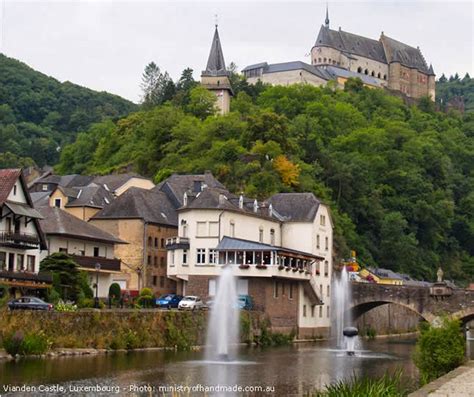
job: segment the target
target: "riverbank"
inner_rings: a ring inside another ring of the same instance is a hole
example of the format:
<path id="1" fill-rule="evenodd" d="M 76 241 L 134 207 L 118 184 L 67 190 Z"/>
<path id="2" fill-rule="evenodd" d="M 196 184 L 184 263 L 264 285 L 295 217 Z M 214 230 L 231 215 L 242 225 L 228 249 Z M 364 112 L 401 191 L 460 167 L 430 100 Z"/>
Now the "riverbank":
<path id="1" fill-rule="evenodd" d="M 424 386 L 420 389 L 410 394 L 408 397 L 472 397 L 474 394 L 474 361 L 470 360 L 467 364 L 461 366 Z"/>

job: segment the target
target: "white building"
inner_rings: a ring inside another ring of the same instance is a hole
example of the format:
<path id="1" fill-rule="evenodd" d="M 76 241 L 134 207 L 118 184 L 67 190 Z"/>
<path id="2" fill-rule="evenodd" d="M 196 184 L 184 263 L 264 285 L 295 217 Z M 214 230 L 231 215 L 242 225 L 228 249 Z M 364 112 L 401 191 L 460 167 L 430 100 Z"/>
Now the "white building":
<path id="1" fill-rule="evenodd" d="M 176 280 L 178 284 L 178 293 L 199 295 L 205 299 L 215 294 L 216 280 L 222 265 L 229 264 L 234 266 L 234 272 L 238 277 L 238 293 L 252 296 L 256 310 L 262 310 L 269 316 L 274 330 L 287 331 L 296 330 L 299 338 L 322 336 L 327 335 L 330 325 L 330 288 L 332 273 L 332 224 L 328 208 L 311 193 L 298 193 L 276 194 L 264 203 L 233 195 L 224 189 L 204 187 L 200 193 L 185 192 L 183 196 L 183 206 L 178 209 L 179 219 L 178 236 L 167 240 L 168 256 L 168 276 Z"/>
<path id="2" fill-rule="evenodd" d="M 39 224 L 40 214 L 35 210 L 27 189 L 25 180 L 20 169 L 1 169 L 0 174 L 0 283 L 9 287 L 12 294 L 17 295 L 28 293 L 34 293 L 51 285 L 51 276 L 38 274 L 39 270 L 40 249 L 46 248 L 46 242 Z"/>

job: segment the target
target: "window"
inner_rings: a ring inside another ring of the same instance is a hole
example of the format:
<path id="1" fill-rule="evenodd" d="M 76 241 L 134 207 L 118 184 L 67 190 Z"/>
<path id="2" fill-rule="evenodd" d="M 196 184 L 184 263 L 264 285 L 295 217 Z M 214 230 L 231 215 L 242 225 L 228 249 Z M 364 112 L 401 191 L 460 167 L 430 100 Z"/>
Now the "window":
<path id="1" fill-rule="evenodd" d="M 162 269 L 165 265 L 165 259 L 166 258 L 162 257 L 160 259 L 160 266 Z"/>
<path id="2" fill-rule="evenodd" d="M 209 249 L 209 262 L 210 264 L 214 264 L 217 263 L 217 253 L 215 249 Z"/>
<path id="3" fill-rule="evenodd" d="M 197 251 L 197 264 L 204 264 L 205 262 L 206 250 L 202 248 L 198 248 Z"/>
<path id="4" fill-rule="evenodd" d="M 293 299 L 293 283 L 290 283 L 289 288 L 289 299 Z"/>
<path id="5" fill-rule="evenodd" d="M 152 246 L 152 238 L 150 235 L 148 238 L 148 246 Z"/>
<path id="6" fill-rule="evenodd" d="M 327 318 L 331 317 L 330 316 L 330 308 L 331 307 L 327 306 Z"/>
<path id="7" fill-rule="evenodd" d="M 0 252 L 0 270 L 5 270 L 6 266 L 6 252 Z"/>
<path id="8" fill-rule="evenodd" d="M 377 76 L 377 78 L 379 78 L 380 80 L 381 76 L 381 73 L 379 72 Z"/>
<path id="9" fill-rule="evenodd" d="M 306 317 L 306 305 L 303 305 L 303 317 Z"/>
<path id="10" fill-rule="evenodd" d="M 219 223 L 217 222 L 209 222 L 209 235 L 212 236 L 218 236 Z"/>
<path id="11" fill-rule="evenodd" d="M 158 246 L 158 238 L 155 237 L 154 240 L 154 247 L 157 248 Z"/>
<path id="12" fill-rule="evenodd" d="M 259 229 L 259 242 L 262 243 L 263 243 L 263 229 L 261 226 Z"/>
<path id="13" fill-rule="evenodd" d="M 79 255 L 81 256 L 85 256 L 85 250 L 79 250 Z"/>
<path id="14" fill-rule="evenodd" d="M 321 306 L 319 306 L 319 318 L 322 318 L 323 312 L 323 307 Z"/>
<path id="15" fill-rule="evenodd" d="M 160 287 L 163 288 L 164 288 L 165 284 L 165 278 L 164 276 L 160 276 Z"/>
<path id="16" fill-rule="evenodd" d="M 325 261 L 324 266 L 324 276 L 327 277 L 328 277 L 329 271 L 329 266 L 328 261 Z"/>
<path id="17" fill-rule="evenodd" d="M 272 229 L 270 231 L 270 243 L 271 245 L 275 245 L 275 231 L 276 230 Z"/>
<path id="18" fill-rule="evenodd" d="M 156 268 L 158 265 L 158 257 L 156 256 L 154 256 L 154 260 L 153 263 Z"/>
<path id="19" fill-rule="evenodd" d="M 99 253 L 100 253 L 99 247 L 94 247 L 93 250 L 93 256 L 95 257 L 99 257 Z"/>
<path id="20" fill-rule="evenodd" d="M 185 264 L 187 264 L 187 259 L 188 253 L 187 249 L 183 249 L 182 259 L 182 263 Z"/>
<path id="21" fill-rule="evenodd" d="M 187 221 L 183 219 L 184 220 L 181 220 L 182 231 L 182 235 L 183 237 L 187 237 Z"/>
<path id="22" fill-rule="evenodd" d="M 321 226 L 325 226 L 325 222 L 326 218 L 325 215 L 320 215 L 320 224 Z"/>
<path id="23" fill-rule="evenodd" d="M 320 294 L 319 294 L 321 299 L 322 299 L 323 293 L 323 286 L 324 285 L 320 284 Z"/>
<path id="24" fill-rule="evenodd" d="M 315 269 L 316 275 L 318 275 L 320 274 L 320 263 L 318 260 L 316 263 L 316 271 Z"/>
<path id="25" fill-rule="evenodd" d="M 330 297 L 330 287 L 331 286 L 327 285 L 327 297 Z"/>
<path id="26" fill-rule="evenodd" d="M 318 58 L 318 62 L 321 63 L 322 59 L 320 58 Z"/>
<path id="27" fill-rule="evenodd" d="M 328 58 L 323 58 L 323 62 L 326 63 L 327 59 Z"/>
<path id="28" fill-rule="evenodd" d="M 157 276 L 154 275 L 153 277 L 153 281 L 152 282 L 153 286 L 156 286 L 157 284 Z"/>
<path id="29" fill-rule="evenodd" d="M 59 248 L 59 252 L 63 253 L 67 253 L 68 252 L 67 248 Z"/>
<path id="30" fill-rule="evenodd" d="M 163 238 L 162 237 L 160 242 L 161 244 L 161 248 L 165 248 L 165 239 Z"/>
<path id="31" fill-rule="evenodd" d="M 13 195 L 16 195 L 17 191 L 17 188 L 16 183 L 13 187 Z"/>
<path id="32" fill-rule="evenodd" d="M 387 75 L 385 73 L 383 76 L 384 81 L 385 80 L 387 79 Z"/>
<path id="33" fill-rule="evenodd" d="M 365 69 L 364 72 L 365 75 L 368 75 L 369 72 L 368 69 Z"/>
<path id="34" fill-rule="evenodd" d="M 274 298 L 278 298 L 279 293 L 278 289 L 279 291 L 279 284 L 276 280 L 274 283 Z"/>
<path id="35" fill-rule="evenodd" d="M 358 73 L 362 73 L 362 67 L 358 67 L 357 71 Z"/>
<path id="36" fill-rule="evenodd" d="M 199 237 L 200 236 L 206 236 L 206 222 L 197 222 L 197 231 L 196 235 Z"/>
<path id="37" fill-rule="evenodd" d="M 375 73 L 373 70 L 371 73 L 372 78 L 373 77 L 375 77 Z"/>
<path id="38" fill-rule="evenodd" d="M 235 225 L 234 221 L 230 221 L 230 235 L 231 237 L 235 237 Z"/>
<path id="39" fill-rule="evenodd" d="M 325 237 L 325 250 L 327 251 L 329 247 L 329 241 L 328 237 Z"/>
<path id="40" fill-rule="evenodd" d="M 60 198 L 56 198 L 54 201 L 54 206 L 58 208 L 61 208 L 61 200 Z"/>
<path id="41" fill-rule="evenodd" d="M 170 252 L 170 260 L 171 266 L 174 266 L 175 262 L 175 252 L 176 251 L 172 250 Z"/>
<path id="42" fill-rule="evenodd" d="M 315 315 L 315 305 L 312 305 L 311 308 L 311 317 L 314 317 Z"/>
<path id="43" fill-rule="evenodd" d="M 147 258 L 147 264 L 150 265 L 151 265 L 151 261 L 152 263 L 151 259 L 151 255 L 148 255 Z"/>
<path id="44" fill-rule="evenodd" d="M 42 187 L 42 191 L 48 191 L 48 185 L 47 184 L 43 184 Z"/>
<path id="45" fill-rule="evenodd" d="M 22 254 L 17 254 L 17 271 L 24 270 L 24 255 Z"/>
<path id="46" fill-rule="evenodd" d="M 319 249 L 320 247 L 320 237 L 319 233 L 316 237 L 316 248 Z"/>

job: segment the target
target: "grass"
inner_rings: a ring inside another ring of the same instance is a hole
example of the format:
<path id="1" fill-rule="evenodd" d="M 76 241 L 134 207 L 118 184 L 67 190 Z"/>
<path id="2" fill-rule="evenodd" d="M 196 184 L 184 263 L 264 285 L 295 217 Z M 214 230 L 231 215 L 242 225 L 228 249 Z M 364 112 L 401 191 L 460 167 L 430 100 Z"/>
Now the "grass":
<path id="1" fill-rule="evenodd" d="M 402 387 L 401 382 L 401 369 L 392 375 L 386 373 L 380 378 L 374 379 L 366 376 L 362 377 L 353 376 L 349 381 L 339 381 L 331 385 L 327 385 L 323 391 L 319 391 L 312 394 L 312 397 L 404 397 L 408 395 L 408 390 Z"/>

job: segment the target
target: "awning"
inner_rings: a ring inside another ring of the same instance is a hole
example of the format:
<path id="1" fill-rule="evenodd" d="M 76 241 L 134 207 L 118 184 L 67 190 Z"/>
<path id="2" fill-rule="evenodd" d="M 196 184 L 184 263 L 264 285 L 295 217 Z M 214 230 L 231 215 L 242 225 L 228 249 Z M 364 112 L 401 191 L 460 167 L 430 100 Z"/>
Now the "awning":
<path id="1" fill-rule="evenodd" d="M 38 211 L 31 207 L 18 203 L 14 203 L 7 201 L 6 203 L 5 201 L 5 206 L 9 208 L 11 212 L 15 214 L 16 215 L 23 216 L 36 219 L 43 219 L 43 217 Z"/>
<path id="2" fill-rule="evenodd" d="M 306 258 L 310 257 L 318 260 L 322 260 L 325 258 L 320 256 L 309 253 L 287 248 L 284 247 L 274 246 L 257 242 L 224 236 L 216 248 L 217 251 L 275 251 L 282 255 L 292 256 L 301 258 L 306 257 Z"/>

